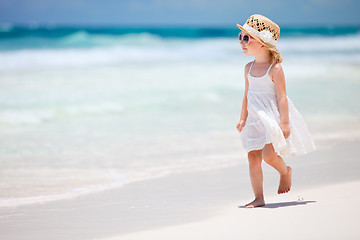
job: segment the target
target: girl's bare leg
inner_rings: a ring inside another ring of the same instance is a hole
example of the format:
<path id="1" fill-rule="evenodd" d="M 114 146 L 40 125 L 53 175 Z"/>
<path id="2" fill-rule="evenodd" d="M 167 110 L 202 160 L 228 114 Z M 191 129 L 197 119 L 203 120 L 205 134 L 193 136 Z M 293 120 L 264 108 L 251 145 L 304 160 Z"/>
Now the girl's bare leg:
<path id="1" fill-rule="evenodd" d="M 255 197 L 255 200 L 245 205 L 246 208 L 251 208 L 264 206 L 265 204 L 263 193 L 263 175 L 261 166 L 262 160 L 262 150 L 258 150 L 256 151 L 251 151 L 248 153 L 249 169 L 251 183 Z"/>
<path id="2" fill-rule="evenodd" d="M 280 181 L 278 191 L 279 194 L 285 193 L 289 191 L 290 191 L 291 185 L 292 171 L 291 167 L 287 166 L 286 165 L 283 159 L 279 156 L 275 152 L 272 144 L 266 144 L 264 148 L 263 147 L 262 156 L 264 160 L 264 161 L 273 167 L 279 172 L 280 176 Z"/>

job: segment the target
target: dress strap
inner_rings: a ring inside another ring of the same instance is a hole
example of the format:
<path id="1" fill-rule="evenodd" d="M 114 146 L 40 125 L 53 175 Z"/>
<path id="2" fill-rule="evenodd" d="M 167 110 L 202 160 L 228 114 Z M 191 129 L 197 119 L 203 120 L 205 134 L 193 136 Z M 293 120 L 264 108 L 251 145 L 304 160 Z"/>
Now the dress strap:
<path id="1" fill-rule="evenodd" d="M 250 68 L 249 69 L 248 74 L 252 75 L 250 74 L 252 73 L 250 73 L 253 65 L 255 61 L 254 60 L 251 64 Z"/>
<path id="2" fill-rule="evenodd" d="M 268 69 L 266 74 L 268 74 L 270 70 L 274 63 L 272 63 Z"/>

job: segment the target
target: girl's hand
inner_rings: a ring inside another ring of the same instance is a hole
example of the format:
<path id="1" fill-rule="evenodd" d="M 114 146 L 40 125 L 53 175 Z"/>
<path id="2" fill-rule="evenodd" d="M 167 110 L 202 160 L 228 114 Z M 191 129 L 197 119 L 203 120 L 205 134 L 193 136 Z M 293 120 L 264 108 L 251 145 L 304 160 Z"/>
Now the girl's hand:
<path id="1" fill-rule="evenodd" d="M 239 134 L 244 126 L 245 126 L 246 120 L 240 120 L 237 125 L 236 127 L 239 132 Z"/>
<path id="2" fill-rule="evenodd" d="M 290 135 L 290 128 L 288 123 L 282 123 L 281 122 L 280 127 L 284 135 L 285 139 L 289 137 Z"/>

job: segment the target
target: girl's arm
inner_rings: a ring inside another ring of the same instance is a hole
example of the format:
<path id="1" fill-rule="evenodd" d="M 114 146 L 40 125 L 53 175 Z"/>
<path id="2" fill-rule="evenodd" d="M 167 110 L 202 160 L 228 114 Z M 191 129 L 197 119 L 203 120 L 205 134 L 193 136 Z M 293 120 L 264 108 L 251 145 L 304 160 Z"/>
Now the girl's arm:
<path id="1" fill-rule="evenodd" d="M 289 119 L 288 101 L 287 98 L 285 81 L 285 77 L 281 64 L 277 63 L 271 70 L 272 70 L 271 76 L 275 84 L 277 100 L 278 105 L 280 114 L 280 127 L 283 132 L 285 138 L 289 137 L 290 134 Z"/>
<path id="2" fill-rule="evenodd" d="M 251 63 L 248 63 L 245 67 L 245 89 L 242 103 L 242 107 L 241 111 L 240 120 L 237 125 L 237 128 L 240 133 L 242 129 L 245 125 L 248 114 L 247 107 L 247 97 L 249 84 L 248 81 L 248 76 L 247 78 L 249 68 Z"/>

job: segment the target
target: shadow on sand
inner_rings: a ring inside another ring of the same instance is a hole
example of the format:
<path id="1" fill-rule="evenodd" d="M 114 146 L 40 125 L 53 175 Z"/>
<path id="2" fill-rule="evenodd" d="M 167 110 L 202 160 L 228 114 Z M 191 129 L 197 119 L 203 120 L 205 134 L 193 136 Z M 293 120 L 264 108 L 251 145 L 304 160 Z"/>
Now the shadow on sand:
<path id="1" fill-rule="evenodd" d="M 305 205 L 310 203 L 314 203 L 317 201 L 291 201 L 293 202 L 288 202 L 272 203 L 268 203 L 264 206 L 260 208 L 278 208 L 292 206 L 301 205 Z M 239 206 L 239 208 L 245 208 L 245 206 Z"/>

